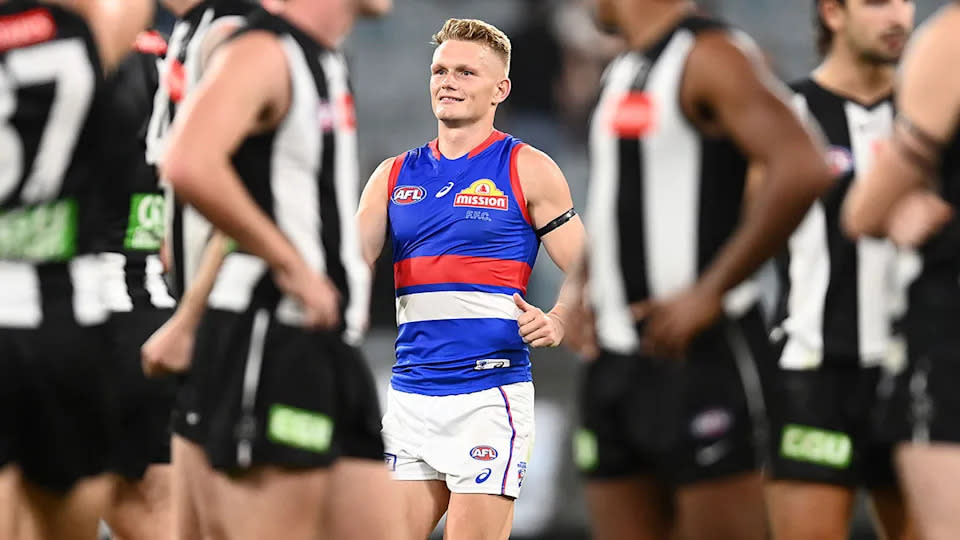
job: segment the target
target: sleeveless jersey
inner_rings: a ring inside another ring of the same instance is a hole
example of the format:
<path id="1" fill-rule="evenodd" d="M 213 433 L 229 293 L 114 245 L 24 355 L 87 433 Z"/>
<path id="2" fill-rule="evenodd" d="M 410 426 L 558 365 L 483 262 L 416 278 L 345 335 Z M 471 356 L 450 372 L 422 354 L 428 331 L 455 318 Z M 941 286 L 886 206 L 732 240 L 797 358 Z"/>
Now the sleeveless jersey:
<path id="1" fill-rule="evenodd" d="M 340 293 L 344 340 L 351 345 L 358 345 L 367 324 L 370 290 L 370 269 L 363 259 L 354 217 L 359 201 L 358 159 L 353 99 L 349 88 L 347 66 L 341 54 L 320 45 L 309 36 L 282 18 L 259 9 L 248 17 L 247 25 L 235 37 L 250 31 L 266 31 L 278 36 L 284 50 L 291 81 L 291 102 L 285 117 L 274 129 L 246 137 L 232 157 L 234 167 L 254 200 L 287 237 L 311 268 L 328 276 Z M 281 294 L 263 260 L 241 250 L 227 255 L 217 276 L 208 304 L 210 308 L 238 313 L 266 308 L 274 311 L 278 321 L 291 326 L 303 325 L 302 309 L 294 300 Z"/>
<path id="2" fill-rule="evenodd" d="M 203 47 L 206 35 L 213 29 L 228 22 L 242 23 L 245 17 L 257 4 L 251 0 L 204 0 L 186 12 L 173 28 L 164 65 L 160 69 L 160 83 L 154 98 L 153 110 L 147 133 L 147 162 L 156 166 L 165 151 L 168 132 L 179 105 L 200 81 L 203 71 Z M 175 197 L 171 189 L 167 189 L 165 200 L 166 231 L 172 265 L 172 283 L 175 294 L 182 295 L 192 277 L 198 269 L 204 248 L 212 233 L 212 225 L 192 207 L 181 204 Z"/>
<path id="3" fill-rule="evenodd" d="M 158 61 L 166 51 L 166 41 L 158 32 L 143 32 L 137 38 L 137 49 L 125 59 L 108 83 L 111 123 L 106 132 L 108 154 L 103 158 L 108 170 L 106 177 L 109 184 L 104 196 L 103 217 L 106 229 L 98 248 L 102 255 L 105 296 L 112 311 L 126 312 L 144 308 L 172 308 L 174 302 L 162 277 L 162 265 L 158 255 L 164 235 L 164 203 L 155 168 L 145 161 L 145 136 L 158 83 Z"/>
<path id="4" fill-rule="evenodd" d="M 103 71 L 93 35 L 83 17 L 60 7 L 29 1 L 0 4 L 0 327 L 37 328 L 52 310 L 63 311 L 81 326 L 102 323 L 108 314 L 99 293 L 97 260 L 91 254 L 95 235 L 94 204 L 99 196 L 103 147 L 100 142 Z"/>
<path id="5" fill-rule="evenodd" d="M 859 365 L 868 367 L 880 365 L 887 353 L 890 331 L 890 300 L 895 292 L 893 282 L 895 251 L 891 243 L 885 239 L 867 238 L 852 241 L 841 231 L 840 218 L 842 204 L 857 174 L 869 169 L 873 161 L 875 143 L 891 135 L 894 115 L 893 99 L 891 95 L 870 104 L 862 104 L 824 88 L 810 77 L 792 85 L 794 92 L 794 105 L 801 117 L 817 125 L 825 136 L 829 145 L 828 155 L 836 180 L 832 188 L 814 203 L 804 219 L 791 236 L 785 253 L 777 260 L 782 284 L 779 319 L 788 338 L 780 364 L 787 369 L 811 369 L 824 365 L 852 367 Z"/>
<path id="6" fill-rule="evenodd" d="M 524 295 L 540 243 L 531 224 L 516 169 L 517 153 L 524 143 L 509 135 L 496 131 L 482 144 L 460 159 L 448 160 L 439 152 L 436 140 L 395 158 L 390 177 L 389 223 L 392 232 L 398 332 L 392 387 L 400 391 L 430 395 L 446 395 L 468 393 L 508 384 L 532 380 L 528 348 L 521 338 L 516 319 L 520 313 L 511 296 L 515 293 Z"/>
<path id="7" fill-rule="evenodd" d="M 620 354 L 634 354 L 639 346 L 639 333 L 628 304 L 651 298 L 663 298 L 693 285 L 740 223 L 747 165 L 746 158 L 729 137 L 712 137 L 701 132 L 688 120 L 681 106 L 680 93 L 688 57 L 702 31 L 730 31 L 721 23 L 698 16 L 689 16 L 664 33 L 663 37 L 645 51 L 631 51 L 615 59 L 607 69 L 600 98 L 590 127 L 591 186 L 587 210 L 587 227 L 593 235 L 589 244 L 591 285 L 590 293 L 596 316 L 599 346 Z M 727 295 L 727 310 L 740 311 L 731 305 L 736 294 Z M 754 302 L 749 288 L 743 289 L 747 303 Z"/>

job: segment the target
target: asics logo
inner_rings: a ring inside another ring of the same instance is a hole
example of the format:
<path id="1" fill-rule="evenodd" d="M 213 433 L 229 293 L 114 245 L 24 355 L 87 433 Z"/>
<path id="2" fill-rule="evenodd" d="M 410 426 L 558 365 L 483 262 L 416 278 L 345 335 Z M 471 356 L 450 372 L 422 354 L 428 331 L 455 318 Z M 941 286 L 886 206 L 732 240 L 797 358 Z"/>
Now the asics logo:
<path id="1" fill-rule="evenodd" d="M 444 196 L 451 190 L 454 185 L 454 182 L 450 182 L 434 195 L 436 198 L 440 198 Z"/>

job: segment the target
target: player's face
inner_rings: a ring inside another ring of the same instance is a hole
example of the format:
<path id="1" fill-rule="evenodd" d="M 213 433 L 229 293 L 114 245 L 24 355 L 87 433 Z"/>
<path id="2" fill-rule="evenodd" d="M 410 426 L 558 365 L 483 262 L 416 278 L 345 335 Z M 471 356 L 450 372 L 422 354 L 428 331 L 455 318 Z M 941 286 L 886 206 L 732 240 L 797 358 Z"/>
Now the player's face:
<path id="1" fill-rule="evenodd" d="M 913 1 L 907 0 L 847 0 L 845 20 L 842 35 L 854 52 L 864 59 L 874 63 L 896 63 L 900 58 L 914 25 L 915 6 Z"/>
<path id="2" fill-rule="evenodd" d="M 470 122 L 480 119 L 509 95 L 510 84 L 505 73 L 505 65 L 495 52 L 486 46 L 476 42 L 456 41 L 447 41 L 436 48 L 431 67 L 430 89 L 432 105 L 435 115 L 439 120 L 447 122 Z"/>

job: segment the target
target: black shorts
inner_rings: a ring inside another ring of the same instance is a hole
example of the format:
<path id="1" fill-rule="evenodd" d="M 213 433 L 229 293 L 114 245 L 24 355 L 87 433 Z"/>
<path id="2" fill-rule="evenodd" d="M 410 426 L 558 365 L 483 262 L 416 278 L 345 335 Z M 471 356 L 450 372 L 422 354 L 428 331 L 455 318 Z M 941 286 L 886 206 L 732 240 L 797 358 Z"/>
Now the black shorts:
<path id="1" fill-rule="evenodd" d="M 172 310 L 145 309 L 126 313 L 114 313 L 107 325 L 110 343 L 109 398 L 111 402 L 112 426 L 116 439 L 110 469 L 133 481 L 142 478 L 148 465 L 170 463 L 170 417 L 176 390 L 176 381 L 172 377 L 148 378 L 143 374 L 140 347 L 172 314 Z"/>
<path id="2" fill-rule="evenodd" d="M 204 424 L 203 445 L 213 468 L 226 471 L 242 470 L 257 465 L 270 465 L 294 468 L 328 467 L 339 457 L 354 457 L 382 461 L 381 414 L 371 374 L 358 350 L 345 344 L 338 333 L 311 331 L 278 323 L 267 309 L 250 313 L 237 314 L 209 309 L 198 331 L 194 360 L 200 363 L 198 372 L 199 414 Z"/>
<path id="3" fill-rule="evenodd" d="M 670 485 L 691 484 L 758 470 L 762 464 L 765 433 L 762 374 L 773 360 L 764 325 L 757 309 L 737 322 L 726 321 L 711 328 L 696 338 L 683 362 L 635 355 L 625 356 L 606 352 L 587 366 L 582 388 L 581 411 L 583 426 L 575 438 L 577 464 L 590 479 L 620 478 L 639 475 L 651 475 Z"/>
<path id="4" fill-rule="evenodd" d="M 935 442 L 956 444 L 960 443 L 960 374 L 960 343 L 950 343 L 945 340 L 919 342 L 915 340 L 909 345 L 907 369 L 899 374 L 886 374 L 880 385 L 879 417 L 882 437 L 897 442 L 913 442 L 920 443 Z"/>
<path id="5" fill-rule="evenodd" d="M 771 475 L 774 480 L 789 480 L 855 487 L 875 488 L 895 485 L 896 477 L 892 459 L 892 444 L 877 431 L 877 394 L 882 368 L 862 368 L 850 364 L 834 367 L 828 361 L 816 370 L 779 370 L 772 383 L 771 401 L 769 405 L 771 430 Z"/>
<path id="6" fill-rule="evenodd" d="M 73 308 L 68 305 L 65 309 L 46 309 L 43 324 L 39 329 L 0 329 L 0 446 L 0 460 L 18 464 L 25 478 L 33 484 L 55 491 L 65 492 L 81 479 L 106 472 L 111 444 L 106 396 L 107 380 L 107 335 L 105 326 L 81 327 L 73 319 Z"/>
<path id="7" fill-rule="evenodd" d="M 198 385 L 201 378 L 200 372 L 206 365 L 203 359 L 198 359 L 195 354 L 192 359 L 190 369 L 178 377 L 176 396 L 172 414 L 171 427 L 173 433 L 201 446 L 205 438 L 205 430 L 206 424 L 205 419 L 200 413 L 201 406 Z"/>

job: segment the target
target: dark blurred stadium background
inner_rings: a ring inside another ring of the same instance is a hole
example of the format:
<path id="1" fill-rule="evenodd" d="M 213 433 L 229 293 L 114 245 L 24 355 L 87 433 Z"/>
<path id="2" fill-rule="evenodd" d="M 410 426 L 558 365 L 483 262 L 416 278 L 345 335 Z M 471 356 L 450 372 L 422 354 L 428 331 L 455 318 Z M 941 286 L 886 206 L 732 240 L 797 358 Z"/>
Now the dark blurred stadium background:
<path id="1" fill-rule="evenodd" d="M 512 95 L 499 113 L 497 126 L 546 151 L 558 162 L 569 180 L 576 203 L 582 208 L 587 187 L 586 122 L 603 67 L 618 46 L 617 42 L 597 32 L 591 21 L 591 0 L 395 0 L 395 10 L 387 19 L 361 22 L 345 46 L 351 65 L 358 115 L 362 175 L 369 174 L 381 160 L 434 138 L 436 129 L 427 94 L 428 67 L 432 52 L 430 37 L 448 17 L 481 18 L 508 32 L 514 47 Z M 536 412 L 537 434 L 533 460 L 517 505 L 513 539 L 571 540 L 589 538 L 580 484 L 572 463 L 570 436 L 577 422 L 576 403 L 580 370 L 578 360 L 564 350 L 539 350 L 533 354 L 537 399 Z M 700 6 L 735 23 L 756 39 L 776 71 L 787 80 L 802 76 L 816 64 L 810 0 L 702 0 Z M 392 271 L 388 250 L 379 263 L 373 299 L 373 325 L 364 348 L 384 392 L 388 384 L 395 330 Z M 552 305 L 561 274 L 544 255 L 530 280 L 530 301 L 541 306 Z M 862 506 L 850 536 L 862 540 L 874 538 Z M 918 23 L 943 3 L 939 0 L 917 0 Z M 168 32 L 174 19 L 161 11 L 157 26 Z"/>

